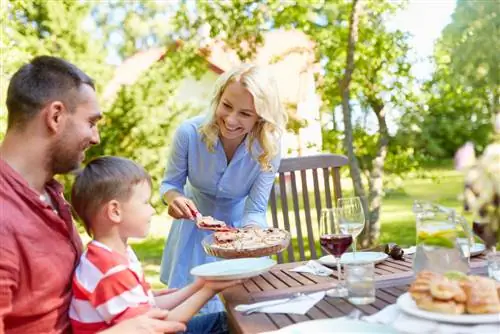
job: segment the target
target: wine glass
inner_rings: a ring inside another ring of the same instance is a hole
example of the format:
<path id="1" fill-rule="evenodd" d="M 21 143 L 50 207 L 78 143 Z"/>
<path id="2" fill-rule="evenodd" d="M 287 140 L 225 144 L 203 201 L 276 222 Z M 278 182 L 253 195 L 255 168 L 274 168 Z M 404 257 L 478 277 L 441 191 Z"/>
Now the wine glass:
<path id="1" fill-rule="evenodd" d="M 353 239 L 351 234 L 342 230 L 340 226 L 340 221 L 338 216 L 339 212 L 337 208 L 331 208 L 327 209 L 323 209 L 321 213 L 320 226 L 320 244 L 324 251 L 332 255 L 336 261 L 337 273 L 339 282 L 335 288 L 327 291 L 327 295 L 333 297 L 347 297 L 347 289 L 342 281 L 341 268 L 340 260 L 342 255 L 351 244 Z"/>
<path id="2" fill-rule="evenodd" d="M 353 253 L 354 258 L 356 254 L 356 239 L 364 228 L 365 224 L 365 217 L 363 208 L 361 200 L 359 197 L 352 197 L 350 198 L 342 198 L 338 199 L 337 206 L 339 210 L 340 227 L 344 232 L 352 235 L 353 239 L 352 245 Z"/>

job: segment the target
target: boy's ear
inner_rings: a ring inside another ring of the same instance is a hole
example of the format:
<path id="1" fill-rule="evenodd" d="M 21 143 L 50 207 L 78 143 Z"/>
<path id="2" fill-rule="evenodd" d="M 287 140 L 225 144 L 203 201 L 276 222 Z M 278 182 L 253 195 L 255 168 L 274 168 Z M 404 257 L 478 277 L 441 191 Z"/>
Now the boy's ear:
<path id="1" fill-rule="evenodd" d="M 108 218 L 112 221 L 116 223 L 120 223 L 122 220 L 122 212 L 120 204 L 117 200 L 112 200 L 107 203 L 106 208 L 106 214 Z"/>

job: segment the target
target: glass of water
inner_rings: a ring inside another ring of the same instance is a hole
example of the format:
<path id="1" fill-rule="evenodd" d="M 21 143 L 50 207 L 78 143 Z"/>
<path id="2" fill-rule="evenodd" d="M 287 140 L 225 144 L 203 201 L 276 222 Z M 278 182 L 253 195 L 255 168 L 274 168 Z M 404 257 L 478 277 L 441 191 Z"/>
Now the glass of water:
<path id="1" fill-rule="evenodd" d="M 500 253 L 495 251 L 487 254 L 488 274 L 489 277 L 499 282 L 500 282 Z"/>
<path id="2" fill-rule="evenodd" d="M 357 263 L 345 264 L 345 276 L 348 293 L 348 300 L 353 304 L 361 305 L 362 304 L 369 304 L 375 302 L 374 266 L 374 262 L 355 262 Z"/>

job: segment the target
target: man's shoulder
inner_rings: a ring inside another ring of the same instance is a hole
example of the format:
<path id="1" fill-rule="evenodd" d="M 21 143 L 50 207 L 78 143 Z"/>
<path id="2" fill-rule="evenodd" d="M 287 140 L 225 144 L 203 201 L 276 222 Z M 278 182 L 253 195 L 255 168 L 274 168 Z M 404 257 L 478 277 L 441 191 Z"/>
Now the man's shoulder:
<path id="1" fill-rule="evenodd" d="M 3 189 L 0 193 L 0 225 L 3 228 L 15 229 L 17 227 L 22 227 L 19 223 L 20 216 L 25 215 L 26 209 L 23 201 L 21 197 L 11 189 L 7 187 Z"/>

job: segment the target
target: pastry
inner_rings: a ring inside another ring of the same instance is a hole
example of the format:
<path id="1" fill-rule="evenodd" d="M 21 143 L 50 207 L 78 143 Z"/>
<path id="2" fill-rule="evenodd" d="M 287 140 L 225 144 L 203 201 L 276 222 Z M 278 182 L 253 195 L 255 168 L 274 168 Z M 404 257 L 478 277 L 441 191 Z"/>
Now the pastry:
<path id="1" fill-rule="evenodd" d="M 441 277 L 435 279 L 431 281 L 430 286 L 430 293 L 433 298 L 445 301 L 454 299 L 456 302 L 463 303 L 466 301 L 466 295 L 460 286 L 459 282 L 457 281 L 450 280 L 445 277 Z"/>
<path id="2" fill-rule="evenodd" d="M 488 278 L 476 276 L 471 276 L 463 285 L 463 287 L 467 296 L 466 307 L 467 312 L 471 314 L 479 314 L 496 313 L 500 312 L 500 302 L 497 290 L 497 286 L 496 282 Z"/>
<path id="3" fill-rule="evenodd" d="M 452 314 L 463 314 L 465 311 L 465 305 L 462 303 L 458 303 L 453 300 L 448 300 L 446 301 L 433 298 L 429 294 L 427 296 L 420 298 L 416 301 L 417 306 L 422 309 L 428 311 L 441 313 Z"/>
<path id="4" fill-rule="evenodd" d="M 416 300 L 423 297 L 430 295 L 430 285 L 433 279 L 441 277 L 441 275 L 427 271 L 421 271 L 417 276 L 415 280 L 411 285 L 409 289 L 409 292 L 413 298 Z"/>

